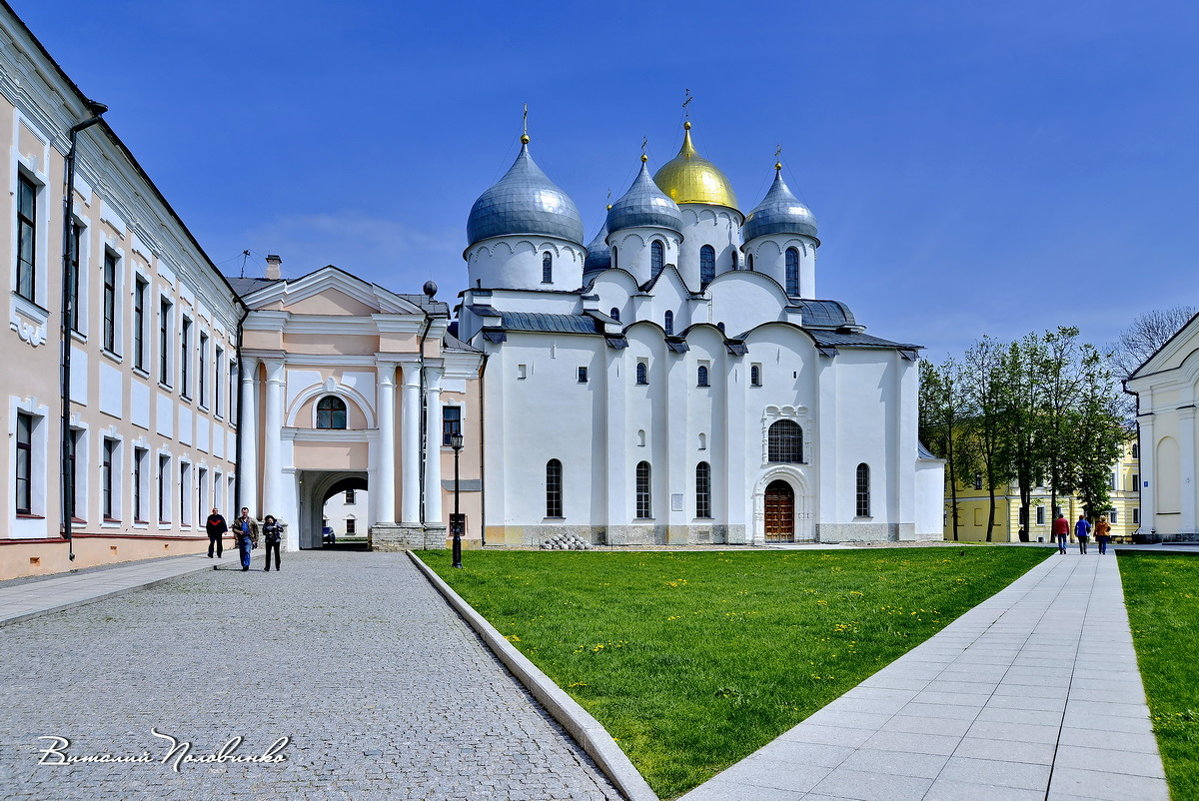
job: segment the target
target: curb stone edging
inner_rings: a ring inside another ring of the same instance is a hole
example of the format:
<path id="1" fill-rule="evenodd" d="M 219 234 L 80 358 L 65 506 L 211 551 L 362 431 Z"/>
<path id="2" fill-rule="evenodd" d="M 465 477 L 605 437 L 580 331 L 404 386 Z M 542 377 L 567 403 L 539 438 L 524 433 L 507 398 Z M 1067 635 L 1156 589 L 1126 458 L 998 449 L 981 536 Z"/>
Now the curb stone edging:
<path id="1" fill-rule="evenodd" d="M 508 641 L 427 565 L 410 551 L 405 551 L 417 568 L 450 605 L 475 631 L 500 660 L 597 764 L 602 771 L 629 801 L 660 801 L 658 797 L 627 756 L 601 724 Z"/>

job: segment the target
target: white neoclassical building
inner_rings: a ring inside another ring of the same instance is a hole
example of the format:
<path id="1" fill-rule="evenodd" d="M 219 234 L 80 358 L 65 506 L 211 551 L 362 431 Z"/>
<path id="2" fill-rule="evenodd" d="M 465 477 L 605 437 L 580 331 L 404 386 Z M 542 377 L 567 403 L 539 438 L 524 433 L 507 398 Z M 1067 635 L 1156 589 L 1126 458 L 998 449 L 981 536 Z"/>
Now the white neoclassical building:
<path id="1" fill-rule="evenodd" d="M 525 136 L 513 167 L 475 202 L 468 221 L 468 287 L 461 295 L 456 335 L 487 355 L 484 395 L 484 513 L 487 543 L 531 544 L 563 532 L 605 544 L 941 539 L 944 467 L 917 443 L 918 346 L 870 336 L 845 305 L 816 294 L 817 225 L 811 213 L 786 187 L 779 164 L 767 197 L 745 215 L 726 176 L 694 149 L 688 122 L 679 154 L 651 176 L 646 163 L 626 194 L 609 207 L 601 232 L 585 247 L 583 225 L 574 202 L 537 167 Z"/>
<path id="2" fill-rule="evenodd" d="M 1154 533 L 1168 540 L 1195 540 L 1199 535 L 1199 494 L 1196 490 L 1196 454 L 1199 441 L 1196 429 L 1196 409 L 1199 402 L 1199 315 L 1196 315 L 1125 381 L 1126 391 L 1137 396 L 1138 445 L 1140 464 L 1140 531 L 1145 534 Z"/>

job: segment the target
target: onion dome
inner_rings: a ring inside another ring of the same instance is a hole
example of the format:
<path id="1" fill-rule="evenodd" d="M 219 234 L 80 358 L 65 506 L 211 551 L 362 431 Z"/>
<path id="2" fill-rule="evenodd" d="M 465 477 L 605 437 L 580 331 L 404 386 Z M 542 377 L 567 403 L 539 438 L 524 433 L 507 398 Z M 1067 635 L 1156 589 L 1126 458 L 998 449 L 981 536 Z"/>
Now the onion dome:
<path id="1" fill-rule="evenodd" d="M 577 208 L 571 198 L 548 178 L 536 164 L 529 153 L 527 136 L 522 136 L 522 147 L 513 165 L 497 183 L 485 191 L 475 202 L 468 217 L 467 232 L 470 245 L 489 238 L 510 235 L 531 235 L 550 236 L 581 244 L 584 234 L 583 224 Z"/>
<path id="2" fill-rule="evenodd" d="M 746 242 L 761 236 L 777 234 L 791 234 L 807 236 L 818 240 L 816 221 L 812 213 L 789 189 L 781 175 L 782 164 L 775 163 L 776 174 L 772 186 L 760 204 L 749 213 L 743 225 L 743 237 Z"/>
<path id="3" fill-rule="evenodd" d="M 611 250 L 606 241 L 609 231 L 605 223 L 591 243 L 587 247 L 587 251 L 583 271 L 588 272 L 611 268 Z"/>
<path id="4" fill-rule="evenodd" d="M 627 192 L 608 210 L 606 227 L 610 233 L 629 228 L 640 227 L 655 227 L 664 228 L 678 232 L 682 226 L 681 214 L 676 202 L 665 194 L 650 176 L 646 163 L 647 158 L 643 154 L 640 172 Z"/>
<path id="5" fill-rule="evenodd" d="M 722 171 L 709 161 L 699 156 L 692 143 L 690 132 L 691 125 L 689 121 L 684 123 L 685 135 L 678 155 L 659 169 L 653 178 L 658 186 L 678 204 L 693 203 L 715 205 L 737 209 L 737 200 L 731 184 Z"/>

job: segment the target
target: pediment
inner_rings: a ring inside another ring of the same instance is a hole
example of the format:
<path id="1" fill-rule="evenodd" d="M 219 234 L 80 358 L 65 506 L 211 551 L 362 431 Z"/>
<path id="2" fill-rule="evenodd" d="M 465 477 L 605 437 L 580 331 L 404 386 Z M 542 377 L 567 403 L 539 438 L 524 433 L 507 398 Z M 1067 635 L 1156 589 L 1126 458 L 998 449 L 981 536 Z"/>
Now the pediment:
<path id="1" fill-rule="evenodd" d="M 331 265 L 296 279 L 276 282 L 254 292 L 243 299 L 249 308 L 259 308 L 278 303 L 282 310 L 297 314 L 348 316 L 367 316 L 378 313 L 424 315 L 420 308 L 396 294 Z"/>

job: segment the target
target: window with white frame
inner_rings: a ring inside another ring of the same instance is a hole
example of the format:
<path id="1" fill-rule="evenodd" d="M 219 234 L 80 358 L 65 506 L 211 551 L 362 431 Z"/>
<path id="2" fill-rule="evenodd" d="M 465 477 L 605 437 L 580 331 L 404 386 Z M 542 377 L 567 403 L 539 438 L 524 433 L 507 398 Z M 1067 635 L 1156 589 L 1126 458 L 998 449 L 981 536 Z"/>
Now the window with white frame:
<path id="1" fill-rule="evenodd" d="M 149 450 L 142 447 L 135 447 L 133 452 L 132 499 L 132 509 L 134 523 L 146 523 L 148 519 L 146 504 L 148 496 L 149 464 Z"/>
<path id="2" fill-rule="evenodd" d="M 173 384 L 171 369 L 173 350 L 171 346 L 172 318 L 173 303 L 168 299 L 161 296 L 159 307 L 159 374 L 158 379 L 160 384 L 169 387 Z"/>
<path id="3" fill-rule="evenodd" d="M 22 172 L 18 172 L 18 181 L 15 225 L 17 234 L 16 269 L 16 293 L 30 302 L 36 302 L 38 277 L 37 272 L 37 234 L 39 187 L 33 180 Z"/>
<path id="4" fill-rule="evenodd" d="M 214 415 L 218 418 L 222 416 L 223 385 L 224 385 L 222 372 L 224 368 L 224 350 L 220 345 L 216 345 L 214 351 L 214 357 L 213 361 L 214 367 L 213 398 L 213 403 Z"/>
<path id="5" fill-rule="evenodd" d="M 73 221 L 71 226 L 70 249 L 68 265 L 69 310 L 68 317 L 71 330 L 78 333 L 83 333 L 81 322 L 82 317 L 80 306 L 83 296 L 80 291 L 83 242 L 85 227 L 77 221 Z"/>
<path id="6" fill-rule="evenodd" d="M 1045 523 L 1046 511 L 1044 506 L 1038 506 L 1036 509 L 1036 525 L 1044 525 Z"/>
<path id="7" fill-rule="evenodd" d="M 197 469 L 197 505 L 194 518 L 197 521 L 203 521 L 206 517 L 208 513 L 207 494 L 207 489 L 208 471 L 202 467 Z"/>
<path id="8" fill-rule="evenodd" d="M 183 398 L 191 399 L 190 368 L 190 360 L 192 320 L 185 315 L 181 321 L 180 354 L 180 393 Z"/>
<path id="9" fill-rule="evenodd" d="M 65 472 L 71 488 L 68 494 L 68 500 L 70 507 L 66 512 L 75 522 L 83 522 L 87 514 L 87 432 L 84 428 L 72 427 L 67 443 Z"/>
<path id="10" fill-rule="evenodd" d="M 119 298 L 119 257 L 112 251 L 105 248 L 103 275 L 103 294 L 102 305 L 103 325 L 102 344 L 104 349 L 113 354 L 119 354 L 119 320 L 118 316 Z"/>
<path id="11" fill-rule="evenodd" d="M 754 387 L 762 387 L 762 369 L 760 364 L 751 364 L 750 373 L 750 384 Z"/>
<path id="12" fill-rule="evenodd" d="M 799 424 L 791 420 L 778 420 L 770 425 L 767 434 L 767 461 L 773 463 L 803 463 L 803 430 Z"/>
<path id="13" fill-rule="evenodd" d="M 102 507 L 101 512 L 104 522 L 115 522 L 119 520 L 120 514 L 120 479 L 121 471 L 119 443 L 116 439 L 106 437 L 102 439 L 101 489 Z"/>
<path id="14" fill-rule="evenodd" d="M 700 280 L 701 288 L 705 287 L 715 278 L 716 260 L 714 247 L 705 244 L 700 251 Z"/>
<path id="15" fill-rule="evenodd" d="M 36 485 L 34 474 L 34 435 L 37 417 L 18 411 L 17 416 L 15 438 L 15 507 L 18 515 L 33 515 L 35 491 L 39 492 L 43 489 Z"/>
<path id="16" fill-rule="evenodd" d="M 148 281 L 139 275 L 135 278 L 133 300 L 133 368 L 146 373 L 146 328 L 148 321 L 146 310 L 146 305 L 148 294 Z"/>
<path id="17" fill-rule="evenodd" d="M 712 518 L 711 499 L 711 469 L 709 463 L 701 461 L 696 465 L 696 481 L 695 485 L 696 503 L 696 517 L 703 519 Z"/>
<path id="18" fill-rule="evenodd" d="M 179 520 L 181 526 L 190 526 L 193 518 L 191 501 L 193 476 L 191 463 L 180 461 L 180 508 Z"/>
<path id="19" fill-rule="evenodd" d="M 444 405 L 442 409 L 442 447 L 450 447 L 452 443 L 452 438 L 455 434 L 461 436 L 463 431 L 462 426 L 462 407 L 455 405 Z"/>
<path id="20" fill-rule="evenodd" d="M 542 254 L 542 283 L 553 283 L 553 257 L 551 253 L 547 251 Z"/>
<path id="21" fill-rule="evenodd" d="M 560 518 L 564 516 L 563 507 L 562 465 L 558 459 L 552 459 L 547 462 L 546 469 L 546 518 Z"/>
<path id="22" fill-rule="evenodd" d="M 207 357 L 209 338 L 206 333 L 201 332 L 199 336 L 198 365 L 197 373 L 198 381 L 198 402 L 201 407 L 207 407 L 208 403 L 207 391 L 208 373 L 207 375 L 208 362 Z"/>
<path id="23" fill-rule="evenodd" d="M 710 386 L 709 379 L 709 368 L 707 364 L 701 363 L 697 368 L 697 387 L 705 388 Z"/>
<path id="24" fill-rule="evenodd" d="M 639 385 L 648 385 L 648 364 L 647 360 L 641 359 L 636 363 L 636 383 Z"/>
<path id="25" fill-rule="evenodd" d="M 856 470 L 856 513 L 857 517 L 870 517 L 871 500 L 870 495 L 870 468 L 866 463 L 860 463 Z"/>
<path id="26" fill-rule="evenodd" d="M 1132 523 L 1139 526 L 1140 520 L 1139 508 L 1133 508 L 1132 513 Z"/>
<path id="27" fill-rule="evenodd" d="M 642 461 L 637 464 L 635 474 L 635 495 L 636 515 L 637 519 L 648 519 L 652 518 L 651 468 L 648 462 Z"/>
<path id="28" fill-rule="evenodd" d="M 229 404 L 228 419 L 231 424 L 236 424 L 238 416 L 238 397 L 237 386 L 239 369 L 237 360 L 235 359 L 229 361 L 228 374 L 228 394 Z"/>
<path id="29" fill-rule="evenodd" d="M 1113 508 L 1109 512 L 1109 520 L 1110 524 L 1115 525 L 1118 523 L 1118 510 Z"/>
<path id="30" fill-rule="evenodd" d="M 170 519 L 171 505 L 171 494 L 169 488 L 171 476 L 171 456 L 161 453 L 158 458 L 157 493 L 158 519 L 160 523 L 168 523 Z"/>

